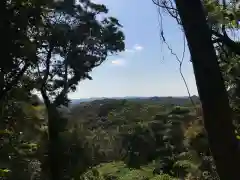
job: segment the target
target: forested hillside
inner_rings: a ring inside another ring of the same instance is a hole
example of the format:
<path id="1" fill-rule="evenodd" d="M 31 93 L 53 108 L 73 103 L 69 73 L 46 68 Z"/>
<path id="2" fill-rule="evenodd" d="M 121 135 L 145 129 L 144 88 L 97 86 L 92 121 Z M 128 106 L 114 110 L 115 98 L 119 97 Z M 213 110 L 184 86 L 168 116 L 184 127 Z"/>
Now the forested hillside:
<path id="1" fill-rule="evenodd" d="M 216 178 L 216 175 L 202 123 L 201 110 L 198 103 L 193 106 L 187 100 L 185 106 L 179 106 L 172 104 L 162 104 L 161 101 L 151 100 L 134 101 L 128 100 L 105 99 L 89 102 L 81 103 L 66 111 L 62 108 L 59 109 L 63 117 L 67 117 L 69 119 L 60 124 L 59 128 L 63 127 L 60 137 L 61 139 L 61 150 L 60 148 L 62 176 L 66 178 L 74 177 L 77 179 L 130 179 L 157 179 L 192 178 L 211 179 Z M 1 150 L 1 159 L 2 167 L 7 167 L 7 169 L 2 169 L 2 177 L 13 179 L 17 175 L 19 179 L 24 179 L 28 177 L 37 178 L 43 176 L 47 170 L 44 165 L 48 161 L 43 157 L 47 143 L 45 133 L 46 133 L 45 108 L 41 101 L 35 97 L 30 98 L 31 104 L 24 103 L 25 113 L 29 118 L 22 122 L 17 123 L 15 133 L 13 134 L 7 131 L 2 131 L 5 144 Z M 16 149 L 17 155 L 14 149 L 9 149 L 13 144 Z M 11 154 L 4 162 L 3 159 L 11 152 Z"/>
<path id="2" fill-rule="evenodd" d="M 156 101 L 139 101 L 135 102 L 126 100 L 121 100 L 108 99 L 104 100 L 94 101 L 90 103 L 82 103 L 72 109 L 72 116 L 69 122 L 78 132 L 78 127 L 81 127 L 82 136 L 86 136 L 85 140 L 90 144 L 93 149 L 89 152 L 94 153 L 89 157 L 94 157 L 92 160 L 91 170 L 88 170 L 82 177 L 91 179 L 172 179 L 176 178 L 205 179 L 211 179 L 216 178 L 215 170 L 213 166 L 205 133 L 203 129 L 201 111 L 198 104 L 195 106 L 187 104 L 181 107 L 172 104 L 164 105 Z"/>

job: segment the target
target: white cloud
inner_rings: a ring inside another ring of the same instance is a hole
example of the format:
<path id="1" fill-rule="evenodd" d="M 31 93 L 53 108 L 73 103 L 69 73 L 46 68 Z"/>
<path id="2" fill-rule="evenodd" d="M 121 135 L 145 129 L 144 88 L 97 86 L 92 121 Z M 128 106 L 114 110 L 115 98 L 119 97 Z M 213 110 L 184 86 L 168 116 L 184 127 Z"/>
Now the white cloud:
<path id="1" fill-rule="evenodd" d="M 119 58 L 111 61 L 111 64 L 115 66 L 125 66 L 126 64 L 126 59 L 124 58 L 120 58 L 123 57 L 127 57 L 127 59 L 129 59 L 129 55 L 131 54 L 135 55 L 134 54 L 143 50 L 144 49 L 143 46 L 139 45 L 140 44 L 136 44 L 131 48 L 124 49 L 126 50 L 122 53 L 128 53 L 126 54 L 121 54 L 123 55 Z"/>
<path id="2" fill-rule="evenodd" d="M 126 64 L 126 63 L 124 59 L 115 59 L 117 60 L 112 60 L 111 62 L 113 65 L 122 66 Z"/>
<path id="3" fill-rule="evenodd" d="M 101 3 L 99 4 L 103 3 L 103 0 L 92 0 L 92 2 L 97 3 Z"/>
<path id="4" fill-rule="evenodd" d="M 136 44 L 135 46 L 134 44 L 134 49 L 137 51 L 142 51 L 143 50 L 143 46 L 142 46 L 138 44 Z"/>
<path id="5" fill-rule="evenodd" d="M 134 53 L 134 50 L 132 49 L 125 49 L 125 52 L 130 53 Z"/>
<path id="6" fill-rule="evenodd" d="M 128 49 L 125 50 L 126 53 L 136 53 L 138 51 L 142 51 L 144 49 L 143 46 L 139 45 L 140 44 L 135 44 L 132 48 Z"/>

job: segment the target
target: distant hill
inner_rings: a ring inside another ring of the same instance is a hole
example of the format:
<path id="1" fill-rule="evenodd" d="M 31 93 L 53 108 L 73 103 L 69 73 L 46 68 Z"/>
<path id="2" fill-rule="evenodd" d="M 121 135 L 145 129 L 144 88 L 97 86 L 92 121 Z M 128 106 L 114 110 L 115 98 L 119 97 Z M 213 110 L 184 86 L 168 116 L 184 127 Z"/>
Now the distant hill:
<path id="1" fill-rule="evenodd" d="M 140 97 L 130 96 L 128 97 L 112 97 L 108 98 L 104 97 L 96 98 L 90 98 L 76 99 L 72 99 L 71 102 L 71 106 L 74 106 L 84 102 L 91 102 L 97 100 L 112 99 L 116 99 L 120 100 L 121 99 L 125 99 L 131 101 L 155 101 L 164 104 L 168 104 L 183 105 L 187 103 L 191 103 L 190 98 L 185 96 L 181 97 L 160 97 L 156 96 L 150 97 Z M 192 100 L 196 103 L 199 103 L 200 101 L 198 96 L 191 96 Z"/>

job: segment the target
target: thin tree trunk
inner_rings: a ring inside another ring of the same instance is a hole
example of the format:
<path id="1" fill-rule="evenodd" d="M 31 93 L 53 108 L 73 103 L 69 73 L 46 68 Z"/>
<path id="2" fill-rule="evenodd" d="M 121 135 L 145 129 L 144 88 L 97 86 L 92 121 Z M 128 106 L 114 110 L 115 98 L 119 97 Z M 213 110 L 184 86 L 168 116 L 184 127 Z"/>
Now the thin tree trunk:
<path id="1" fill-rule="evenodd" d="M 203 7 L 200 0 L 175 0 L 177 9 L 179 13 L 188 42 L 190 52 L 192 57 L 192 61 L 198 90 L 203 109 L 204 123 L 208 136 L 210 147 L 217 169 L 217 171 L 221 180 L 240 180 L 240 169 L 238 164 L 240 159 L 239 156 L 238 143 L 235 137 L 233 124 L 232 123 L 232 117 L 227 94 L 218 63 L 217 58 L 211 39 L 211 34 L 204 14 Z"/>

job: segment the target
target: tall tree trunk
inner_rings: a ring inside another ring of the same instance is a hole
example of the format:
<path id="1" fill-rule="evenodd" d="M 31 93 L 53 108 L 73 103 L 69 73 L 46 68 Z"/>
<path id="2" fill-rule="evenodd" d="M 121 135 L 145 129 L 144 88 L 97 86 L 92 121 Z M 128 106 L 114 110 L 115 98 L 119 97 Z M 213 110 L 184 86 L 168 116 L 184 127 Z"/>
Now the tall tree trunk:
<path id="1" fill-rule="evenodd" d="M 238 163 L 240 162 L 237 138 L 235 138 L 234 129 L 232 122 L 232 117 L 227 94 L 219 67 L 217 58 L 211 39 L 211 34 L 204 14 L 203 7 L 200 0 L 175 0 L 177 9 L 179 13 L 189 46 L 198 90 L 203 109 L 204 123 L 208 136 L 210 147 L 217 169 L 217 171 L 221 180 L 236 180 L 240 179 L 239 167 Z"/>
<path id="2" fill-rule="evenodd" d="M 60 174 L 61 169 L 63 171 L 61 168 L 60 170 L 60 159 L 61 157 L 59 151 L 59 132 L 57 127 L 59 116 L 59 114 L 57 110 L 50 101 L 46 94 L 44 90 L 41 90 L 41 93 L 44 100 L 45 105 L 46 105 L 48 117 L 48 135 L 49 139 L 48 154 L 48 159 L 50 170 L 50 179 L 53 180 L 61 180 Z"/>

